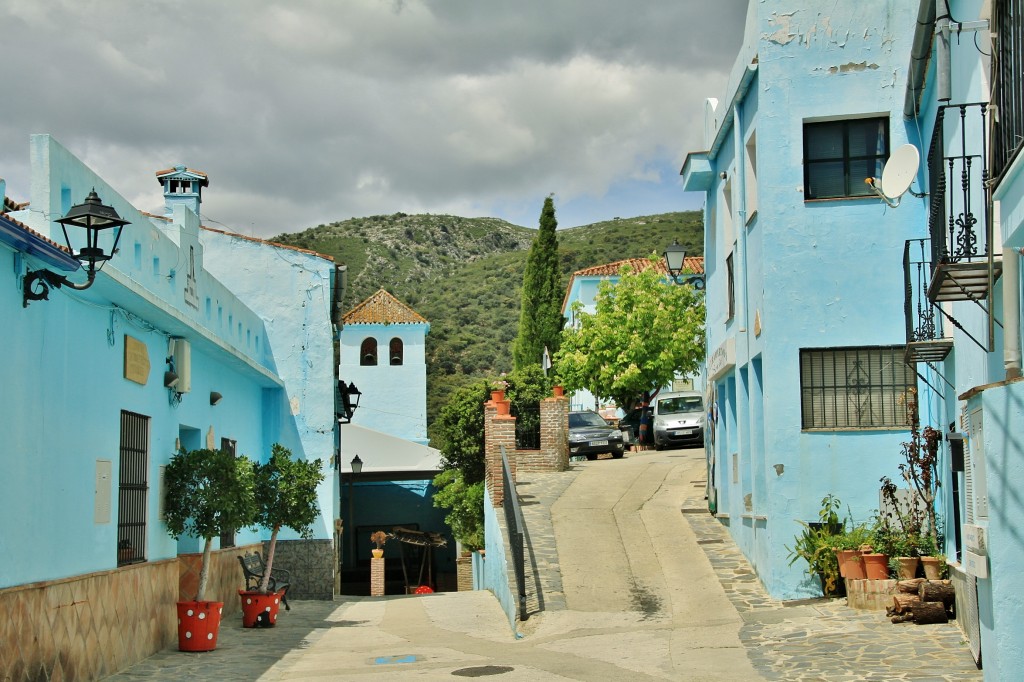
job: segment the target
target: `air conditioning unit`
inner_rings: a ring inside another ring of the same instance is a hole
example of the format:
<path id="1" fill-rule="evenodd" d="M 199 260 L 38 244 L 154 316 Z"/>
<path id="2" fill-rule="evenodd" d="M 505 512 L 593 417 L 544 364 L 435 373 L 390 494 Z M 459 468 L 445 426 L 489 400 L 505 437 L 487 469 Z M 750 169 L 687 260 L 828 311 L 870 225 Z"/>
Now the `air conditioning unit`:
<path id="1" fill-rule="evenodd" d="M 190 342 L 185 338 L 175 337 L 170 339 L 170 357 L 172 358 L 174 370 L 178 377 L 178 381 L 174 388 L 177 393 L 186 393 L 190 392 L 191 386 L 191 349 Z"/>

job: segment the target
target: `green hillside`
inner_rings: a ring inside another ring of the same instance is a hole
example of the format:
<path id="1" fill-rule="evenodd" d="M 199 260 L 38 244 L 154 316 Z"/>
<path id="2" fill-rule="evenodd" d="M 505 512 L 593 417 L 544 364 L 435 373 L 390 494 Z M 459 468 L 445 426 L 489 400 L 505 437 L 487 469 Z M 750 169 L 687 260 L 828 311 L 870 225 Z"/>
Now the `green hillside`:
<path id="1" fill-rule="evenodd" d="M 349 267 L 349 286 L 344 307 L 346 311 L 382 287 L 423 315 L 432 324 L 427 339 L 428 385 L 428 424 L 452 390 L 478 377 L 490 377 L 511 369 L 511 344 L 518 327 L 520 289 L 527 252 L 537 230 L 513 225 L 499 219 L 400 214 L 355 218 L 276 237 L 272 240 L 328 254 Z M 619 260 L 659 253 L 675 238 L 693 255 L 702 255 L 703 242 L 701 216 L 697 211 L 619 219 L 558 231 L 564 286 L 576 270 Z"/>

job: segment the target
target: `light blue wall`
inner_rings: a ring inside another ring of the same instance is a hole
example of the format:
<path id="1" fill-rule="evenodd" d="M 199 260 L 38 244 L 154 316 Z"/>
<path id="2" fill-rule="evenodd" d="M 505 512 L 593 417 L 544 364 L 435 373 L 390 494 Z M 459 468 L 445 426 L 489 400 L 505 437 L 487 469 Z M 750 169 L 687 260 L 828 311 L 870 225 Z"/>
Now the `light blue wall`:
<path id="1" fill-rule="evenodd" d="M 268 436 L 294 432 L 281 380 L 275 372 L 262 319 L 202 268 L 204 252 L 197 239 L 198 218 L 179 208 L 172 222 L 156 227 L 97 175 L 47 135 L 32 137 L 31 207 L 14 216 L 42 234 L 53 234 L 51 221 L 61 216 L 72 203 L 80 203 L 92 188 L 132 224 L 126 227 L 118 251 L 88 291 L 53 290 L 48 301 L 37 301 L 23 309 L 20 286 L 23 271 L 43 265 L 35 258 L 22 259 L 12 248 L 0 245 L 0 270 L 7 283 L 0 287 L 0 315 L 10 323 L 0 338 L 0 357 L 5 357 L 5 391 L 0 392 L 0 423 L 7 445 L 0 450 L 0 514 L 12 521 L 0 538 L 0 552 L 17 559 L 0 566 L 0 587 L 53 579 L 116 567 L 117 499 L 121 410 L 149 416 L 147 559 L 173 558 L 179 549 L 158 518 L 161 467 L 167 463 L 183 433 L 194 446 L 220 445 L 220 437 L 237 439 L 239 452 L 255 457 L 269 449 Z M 192 351 L 192 389 L 176 402 L 162 383 L 169 336 L 188 338 Z M 151 367 L 143 385 L 124 378 L 125 334 L 143 343 Z M 110 491 L 110 522 L 94 521 L 97 489 Z M 97 482 L 97 459 L 112 462 L 112 480 Z M 192 254 L 195 258 L 194 296 L 186 296 Z M 255 542 L 260 534 L 246 531 L 238 533 L 238 543 Z M 220 405 L 210 406 L 210 391 L 225 395 Z M 81 282 L 81 272 L 70 277 Z"/>
<path id="2" fill-rule="evenodd" d="M 515 629 L 518 608 L 517 599 L 510 584 L 510 569 L 505 550 L 505 539 L 503 533 L 503 525 L 499 522 L 498 514 L 502 512 L 493 506 L 489 491 L 484 497 L 484 521 L 486 552 L 483 562 L 483 583 L 473 585 L 478 589 L 488 589 L 496 596 L 511 625 Z"/>
<path id="3" fill-rule="evenodd" d="M 908 133 L 902 117 L 903 89 L 916 8 L 875 3 L 839 4 L 823 12 L 816 3 L 804 2 L 789 6 L 784 15 L 761 3 L 750 3 L 745 49 L 737 60 L 729 90 L 714 113 L 717 135 L 708 145 L 713 172 L 706 193 L 705 267 L 707 272 L 708 354 L 734 338 L 737 364 L 715 378 L 721 408 L 714 450 L 720 516 L 728 515 L 729 529 L 774 598 L 791 599 L 819 593 L 799 564 L 789 567 L 787 549 L 800 529 L 797 520 L 815 521 L 821 497 L 833 492 L 862 521 L 878 506 L 878 478 L 893 474 L 905 431 L 802 431 L 799 349 L 902 344 L 905 340 L 901 259 L 904 241 L 923 232 L 924 202 L 906 198 L 897 212 L 873 198 L 805 202 L 803 194 L 803 126 L 806 121 L 873 115 L 889 116 L 891 149 L 907 141 Z M 725 258 L 732 252 L 735 263 L 736 315 L 728 319 Z M 756 163 L 747 165 L 746 148 L 756 139 Z"/>
<path id="4" fill-rule="evenodd" d="M 346 324 L 340 334 L 341 346 L 339 376 L 350 383 L 355 383 L 362 393 L 358 409 L 353 418 L 352 423 L 421 444 L 427 445 L 425 337 L 429 328 L 428 324 Z M 360 366 L 359 353 L 362 342 L 369 337 L 376 338 L 379 363 L 375 366 Z M 389 364 L 389 345 L 392 338 L 400 338 L 404 346 L 403 365 L 395 366 Z"/>
<path id="5" fill-rule="evenodd" d="M 987 545 L 990 579 L 978 579 L 978 589 L 982 650 L 985 679 L 998 680 L 1015 679 L 1024 656 L 1024 596 L 1020 589 L 1020 580 L 1024 571 L 1024 534 L 1021 529 L 1021 521 L 1024 517 L 1024 498 L 1021 494 L 1021 483 L 1024 479 L 1024 439 L 1021 435 L 1021 426 L 1024 422 L 1024 383 L 1017 382 L 1005 386 L 984 391 L 969 400 L 967 406 L 969 414 L 979 407 L 983 409 L 983 445 L 973 436 L 970 445 L 972 454 L 983 448 L 989 506 L 987 514 L 976 519 L 977 524 L 987 528 Z"/>
<path id="6" fill-rule="evenodd" d="M 285 384 L 287 413 L 267 422 L 279 427 L 267 435 L 267 443 L 279 442 L 292 450 L 293 456 L 310 461 L 321 460 L 325 477 L 318 490 L 318 501 L 321 513 L 313 528 L 315 539 L 331 539 L 334 534 L 333 519 L 338 517 L 338 480 L 332 465 L 336 444 L 334 334 L 331 317 L 334 265 L 328 258 L 242 236 L 204 229 L 199 234 L 205 253 L 205 267 L 229 288 L 238 299 L 261 313 L 265 324 L 264 351 Z M 295 539 L 299 536 L 290 529 L 282 529 L 280 539 Z M 252 452 L 251 457 L 267 460 L 270 448 L 263 452 Z"/>

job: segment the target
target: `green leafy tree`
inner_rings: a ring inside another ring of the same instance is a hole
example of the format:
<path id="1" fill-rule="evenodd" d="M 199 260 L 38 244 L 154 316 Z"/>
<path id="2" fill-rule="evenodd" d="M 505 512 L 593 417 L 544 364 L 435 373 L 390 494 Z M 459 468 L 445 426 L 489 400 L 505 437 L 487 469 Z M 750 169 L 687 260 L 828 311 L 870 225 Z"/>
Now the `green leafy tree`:
<path id="1" fill-rule="evenodd" d="M 436 428 L 444 469 L 432 482 L 437 489 L 433 501 L 435 507 L 448 510 L 446 521 L 459 541 L 468 549 L 478 549 L 484 545 L 484 509 L 483 505 L 485 465 L 484 424 L 484 404 L 489 398 L 489 383 L 484 381 L 477 381 L 454 391 L 440 413 Z"/>
<path id="2" fill-rule="evenodd" d="M 523 279 L 518 333 L 513 346 L 514 368 L 520 369 L 532 364 L 541 365 L 545 346 L 552 355 L 558 350 L 563 322 L 561 304 L 564 292 L 561 283 L 555 213 L 553 199 L 549 196 L 545 200 L 540 219 L 538 234 L 534 239 L 528 254 Z"/>
<path id="3" fill-rule="evenodd" d="M 461 471 L 449 468 L 437 475 L 433 481 L 438 490 L 434 497 L 434 507 L 450 510 L 444 519 L 452 529 L 454 535 L 468 550 L 484 548 L 484 502 L 485 486 L 483 481 L 467 483 Z"/>
<path id="4" fill-rule="evenodd" d="M 438 442 L 438 448 L 442 454 L 444 467 L 461 471 L 467 484 L 471 484 L 484 479 L 484 424 L 483 403 L 489 399 L 489 389 L 487 381 L 479 380 L 452 392 L 447 403 L 441 410 L 435 429 Z"/>
<path id="5" fill-rule="evenodd" d="M 618 282 L 604 281 L 599 285 L 594 314 L 586 313 L 580 301 L 573 304 L 577 326 L 563 331 L 562 345 L 553 362 L 560 381 L 569 390 L 587 389 L 597 396 L 614 399 L 619 406 L 630 408 L 640 395 L 667 384 L 678 374 L 695 374 L 705 354 L 705 307 L 703 294 L 685 283 L 677 285 L 667 281 L 654 267 L 658 260 L 651 256 L 652 267 L 635 272 L 627 265 L 622 268 Z"/>
<path id="6" fill-rule="evenodd" d="M 257 505 L 255 522 L 272 530 L 266 561 L 266 568 L 259 587 L 260 592 L 267 592 L 272 567 L 274 559 L 278 534 L 282 527 L 289 527 L 305 538 L 312 537 L 311 527 L 320 513 L 316 495 L 317 487 L 324 479 L 321 460 L 307 461 L 292 458 L 292 451 L 276 442 L 272 447 L 272 454 L 267 463 L 255 465 L 255 497 Z"/>
<path id="7" fill-rule="evenodd" d="M 205 539 L 196 601 L 204 601 L 209 571 L 212 538 L 253 524 L 256 513 L 254 490 L 254 469 L 252 461 L 243 456 L 236 456 L 223 450 L 200 449 L 189 451 L 183 449 L 172 457 L 165 469 L 165 521 L 169 535 L 176 539 L 185 534 Z"/>

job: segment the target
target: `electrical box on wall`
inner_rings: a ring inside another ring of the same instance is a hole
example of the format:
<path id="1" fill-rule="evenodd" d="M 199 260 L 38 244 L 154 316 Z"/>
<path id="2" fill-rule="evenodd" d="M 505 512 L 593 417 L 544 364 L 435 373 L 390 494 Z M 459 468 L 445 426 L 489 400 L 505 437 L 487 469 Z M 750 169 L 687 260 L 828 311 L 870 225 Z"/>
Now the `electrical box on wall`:
<path id="1" fill-rule="evenodd" d="M 186 393 L 190 392 L 191 384 L 191 349 L 190 342 L 183 338 L 176 337 L 171 339 L 171 355 L 173 362 L 174 371 L 178 376 L 178 381 L 174 388 L 177 393 Z"/>

